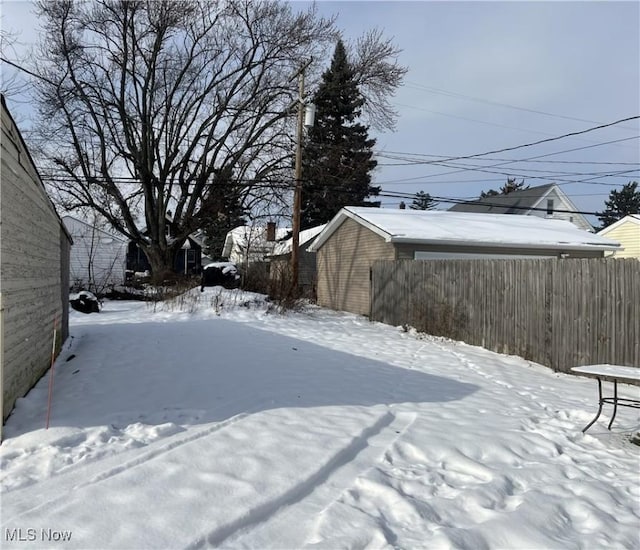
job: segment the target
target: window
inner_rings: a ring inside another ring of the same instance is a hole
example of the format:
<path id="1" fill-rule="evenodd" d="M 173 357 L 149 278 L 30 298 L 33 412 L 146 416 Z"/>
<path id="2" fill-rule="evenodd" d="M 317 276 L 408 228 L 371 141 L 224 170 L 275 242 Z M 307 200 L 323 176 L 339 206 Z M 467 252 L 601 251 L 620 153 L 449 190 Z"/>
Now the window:
<path id="1" fill-rule="evenodd" d="M 554 206 L 554 200 L 552 199 L 547 199 L 547 215 L 551 215 L 553 214 Z"/>

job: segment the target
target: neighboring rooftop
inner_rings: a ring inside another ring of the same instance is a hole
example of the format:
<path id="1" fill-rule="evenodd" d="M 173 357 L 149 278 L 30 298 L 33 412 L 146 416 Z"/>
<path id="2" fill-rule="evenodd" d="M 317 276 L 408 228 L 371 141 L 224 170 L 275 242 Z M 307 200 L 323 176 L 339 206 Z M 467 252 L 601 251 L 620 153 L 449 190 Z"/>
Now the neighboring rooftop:
<path id="1" fill-rule="evenodd" d="M 326 224 L 318 226 L 301 231 L 299 237 L 299 246 L 304 246 L 312 242 L 321 231 L 325 228 Z M 286 240 L 277 243 L 271 256 L 285 255 L 291 253 L 293 238 L 291 237 Z"/>
<path id="2" fill-rule="evenodd" d="M 309 248 L 316 251 L 341 223 L 347 218 L 351 218 L 383 237 L 388 242 L 401 243 L 465 245 L 531 248 L 620 250 L 620 243 L 579 229 L 569 221 L 548 219 L 532 216 L 522 216 L 429 210 L 404 210 L 355 207 L 345 207 L 329 223 Z"/>
<path id="3" fill-rule="evenodd" d="M 626 223 L 630 222 L 639 226 L 640 226 L 640 214 L 629 214 L 603 229 L 598 231 L 598 235 L 605 235 L 614 229 Z"/>
<path id="4" fill-rule="evenodd" d="M 448 211 L 461 212 L 488 213 L 499 214 L 523 214 L 527 211 L 536 206 L 546 194 L 556 187 L 554 183 L 550 184 L 513 191 L 507 194 L 501 194 L 482 197 L 473 201 L 469 201 L 452 206 Z"/>
<path id="5" fill-rule="evenodd" d="M 261 260 L 265 256 L 272 253 L 277 241 L 286 238 L 291 229 L 289 228 L 275 228 L 274 240 L 268 240 L 267 227 L 263 226 L 240 226 L 233 229 L 227 233 L 223 247 L 222 256 L 232 259 L 233 255 L 238 255 L 243 256 L 243 261 L 254 260 Z M 234 261 L 239 261 L 236 257 Z"/>

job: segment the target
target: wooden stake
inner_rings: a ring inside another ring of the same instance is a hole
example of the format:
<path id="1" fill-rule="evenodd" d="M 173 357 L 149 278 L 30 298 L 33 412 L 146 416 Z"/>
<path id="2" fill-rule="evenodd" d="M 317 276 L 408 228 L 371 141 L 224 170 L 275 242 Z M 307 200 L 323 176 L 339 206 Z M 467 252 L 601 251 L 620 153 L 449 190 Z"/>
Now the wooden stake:
<path id="1" fill-rule="evenodd" d="M 57 331 L 58 317 L 57 314 L 54 318 L 53 337 L 51 357 L 50 375 L 49 384 L 48 399 L 46 419 L 46 425 L 45 429 L 48 429 L 49 425 L 50 415 L 51 410 L 54 379 L 55 350 L 56 345 Z"/>

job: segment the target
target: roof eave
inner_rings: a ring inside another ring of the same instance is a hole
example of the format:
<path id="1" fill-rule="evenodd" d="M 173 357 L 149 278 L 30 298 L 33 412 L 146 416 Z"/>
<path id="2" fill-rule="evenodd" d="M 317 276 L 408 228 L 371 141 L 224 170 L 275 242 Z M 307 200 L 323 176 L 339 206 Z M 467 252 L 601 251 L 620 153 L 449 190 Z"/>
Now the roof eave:
<path id="1" fill-rule="evenodd" d="M 391 236 L 388 242 L 399 244 L 434 245 L 465 246 L 470 246 L 487 248 L 491 247 L 504 248 L 539 249 L 562 250 L 588 250 L 619 251 L 624 249 L 619 245 L 613 245 L 582 243 L 583 244 L 569 243 L 533 243 L 499 242 L 485 241 L 430 239 L 418 239 L 409 237 L 395 236 Z"/>
<path id="2" fill-rule="evenodd" d="M 635 214 L 630 214 L 618 220 L 612 224 L 601 230 L 596 233 L 598 235 L 605 235 L 612 230 L 617 228 L 627 223 L 632 223 L 640 225 L 640 218 L 637 218 Z"/>

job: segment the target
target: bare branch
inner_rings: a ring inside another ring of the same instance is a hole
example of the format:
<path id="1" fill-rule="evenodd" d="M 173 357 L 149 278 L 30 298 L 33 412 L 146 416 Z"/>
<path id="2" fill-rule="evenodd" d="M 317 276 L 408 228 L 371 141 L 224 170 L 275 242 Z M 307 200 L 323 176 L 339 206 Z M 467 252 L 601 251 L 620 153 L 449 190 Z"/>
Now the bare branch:
<path id="1" fill-rule="evenodd" d="M 391 39 L 385 39 L 380 29 L 372 29 L 349 46 L 351 51 L 350 61 L 354 69 L 359 88 L 365 103 L 363 107 L 363 113 L 372 127 L 379 130 L 386 129 L 394 129 L 397 113 L 388 100 L 401 84 L 408 69 L 398 63 L 398 57 L 402 51 L 393 44 Z"/>
<path id="2" fill-rule="evenodd" d="M 42 0 L 37 4 L 44 33 L 39 55 L 32 69 L 42 123 L 37 126 L 57 194 L 68 208 L 89 207 L 108 220 L 111 225 L 143 248 L 154 268 L 165 269 L 173 263 L 173 256 L 187 236 L 230 197 L 243 201 L 248 210 L 262 204 L 275 211 L 286 211 L 291 176 L 290 164 L 292 124 L 291 107 L 297 100 L 296 83 L 291 79 L 303 59 L 317 59 L 308 71 L 310 83 L 319 76 L 323 58 L 338 37 L 333 20 L 319 17 L 314 7 L 299 12 L 296 5 L 273 0 L 229 0 L 223 3 L 206 0 L 95 0 L 87 3 L 70 0 Z M 369 119 L 374 126 L 391 128 L 396 117 L 387 100 L 403 79 L 405 71 L 395 59 L 399 51 L 376 30 L 355 43 L 353 59 Z M 173 211 L 174 238 L 168 240 L 165 228 L 168 211 Z"/>

